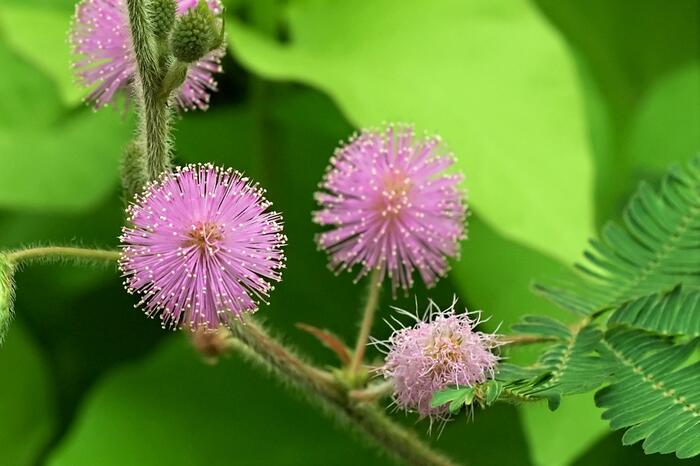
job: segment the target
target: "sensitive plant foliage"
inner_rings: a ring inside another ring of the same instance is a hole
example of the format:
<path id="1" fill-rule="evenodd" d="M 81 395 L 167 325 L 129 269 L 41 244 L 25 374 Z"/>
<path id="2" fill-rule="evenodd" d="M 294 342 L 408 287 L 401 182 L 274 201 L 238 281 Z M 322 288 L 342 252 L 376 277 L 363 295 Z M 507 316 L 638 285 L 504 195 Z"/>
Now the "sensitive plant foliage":
<path id="1" fill-rule="evenodd" d="M 618 324 L 646 330 L 664 335 L 683 335 L 691 337 L 700 337 L 700 290 L 678 286 L 668 293 L 656 293 L 626 303 L 615 310 L 608 320 L 608 325 Z"/>
<path id="2" fill-rule="evenodd" d="M 700 157 L 694 157 L 687 165 L 673 167 L 664 178 L 657 193 L 646 183 L 642 183 L 623 213 L 624 225 L 611 222 L 606 225 L 601 234 L 601 240 L 591 240 L 592 249 L 585 253 L 586 260 L 577 267 L 581 273 L 577 280 L 550 285 L 540 285 L 536 288 L 552 301 L 566 309 L 582 315 L 588 315 L 655 292 L 668 290 L 679 284 L 700 286 L 700 275 L 697 268 L 700 260 L 700 218 L 697 214 L 700 210 Z"/>
<path id="3" fill-rule="evenodd" d="M 596 393 L 596 404 L 605 409 L 603 417 L 609 420 L 612 429 L 627 429 L 622 440 L 627 445 L 642 441 L 645 453 L 675 453 L 680 459 L 700 455 L 700 414 L 697 407 L 700 396 L 700 365 L 692 357 L 698 345 L 699 295 L 697 289 L 699 241 L 700 161 L 697 157 L 684 167 L 672 167 L 656 193 L 644 183 L 624 211 L 624 228 L 611 224 L 604 229 L 602 242 L 593 241 L 595 251 L 587 254 L 590 263 L 584 267 L 580 281 L 557 286 L 539 287 L 550 299 L 581 317 L 579 322 L 569 326 L 545 317 L 529 317 L 513 328 L 535 338 L 553 342 L 545 348 L 537 363 L 532 367 L 501 366 L 497 378 L 504 383 L 502 393 L 519 401 L 548 400 L 551 408 L 556 410 L 561 396 L 575 394 L 605 386 Z"/>
<path id="4" fill-rule="evenodd" d="M 521 322 L 511 327 L 514 332 L 538 337 L 551 343 L 540 355 L 533 369 L 538 380 L 536 384 L 513 387 L 509 386 L 507 390 L 515 390 L 520 397 L 546 398 L 550 409 L 555 410 L 560 406 L 562 396 L 583 393 L 598 388 L 613 371 L 613 364 L 599 357 L 596 351 L 603 337 L 598 324 L 582 322 L 570 327 L 548 316 L 525 316 Z M 511 381 L 508 375 L 499 373 L 498 378 L 504 381 Z"/>
<path id="5" fill-rule="evenodd" d="M 607 332 L 604 344 L 600 349 L 602 357 L 616 362 L 613 383 L 597 392 L 595 397 L 596 405 L 604 409 L 603 418 L 609 420 L 613 429 L 627 428 L 622 440 L 624 445 L 630 445 L 644 440 L 642 446 L 646 454 L 661 453 L 675 453 L 678 458 L 689 458 L 700 454 L 700 409 L 698 405 L 700 398 L 700 363 L 691 359 L 697 348 L 700 340 L 696 338 L 684 343 L 675 344 L 662 336 L 641 330 L 617 326 Z"/>
<path id="6" fill-rule="evenodd" d="M 126 0 L 83 0 L 77 5 L 72 30 L 70 36 L 76 58 L 73 65 L 77 77 L 82 84 L 93 89 L 87 98 L 97 109 L 115 100 L 115 95 L 121 91 L 131 92 L 130 87 L 136 75 L 136 58 L 129 26 Z M 185 81 L 174 97 L 178 107 L 184 110 L 195 109 L 207 110 L 210 97 L 210 93 L 217 90 L 217 85 L 213 75 L 222 71 L 220 63 L 225 53 L 224 48 L 217 48 L 190 66 Z M 177 0 L 177 14 L 182 15 L 197 5 L 197 0 Z M 220 15 L 223 10 L 219 0 L 210 0 L 206 3 L 214 14 Z"/>
<path id="7" fill-rule="evenodd" d="M 408 411 L 417 411 L 421 417 L 444 418 L 448 413 L 448 406 L 433 406 L 431 402 L 435 394 L 450 386 L 469 387 L 483 383 L 493 376 L 499 358 L 492 351 L 498 344 L 496 335 L 475 331 L 475 327 L 480 323 L 480 313 L 455 313 L 456 300 L 449 308 L 442 310 L 432 301 L 423 318 L 404 311 L 399 312 L 416 320 L 415 326 L 396 330 L 386 342 L 374 342 L 387 349 L 385 362 L 379 371 L 386 378 L 392 381 L 394 388 L 394 398 L 396 405 Z"/>
<path id="8" fill-rule="evenodd" d="M 144 305 L 146 314 L 152 317 L 159 315 L 164 327 L 216 328 L 245 313 L 255 311 L 259 301 L 264 300 L 273 288 L 271 282 L 280 280 L 285 257 L 282 251 L 287 239 L 282 233 L 282 220 L 280 214 L 268 210 L 271 204 L 263 196 L 263 190 L 236 171 L 207 165 L 187 165 L 165 175 L 145 190 L 128 209 L 130 225 L 123 228 L 120 268 L 125 276 L 128 291 L 143 295 L 139 305 Z"/>
<path id="9" fill-rule="evenodd" d="M 447 259 L 458 255 L 459 247 L 458 242 L 466 237 L 465 227 L 466 207 L 463 194 L 458 187 L 463 175 L 444 173 L 454 162 L 453 155 L 441 149 L 440 137 L 416 137 L 412 126 L 390 125 L 381 130 L 364 130 L 347 144 L 336 150 L 316 197 L 321 209 L 314 213 L 314 221 L 331 229 L 316 236 L 318 245 L 329 253 L 331 268 L 339 271 L 360 265 L 360 277 L 375 269 L 379 270 L 381 278 L 388 274 L 394 291 L 400 287 L 408 290 L 413 284 L 413 272 L 416 268 L 426 284 L 431 287 L 448 269 Z"/>

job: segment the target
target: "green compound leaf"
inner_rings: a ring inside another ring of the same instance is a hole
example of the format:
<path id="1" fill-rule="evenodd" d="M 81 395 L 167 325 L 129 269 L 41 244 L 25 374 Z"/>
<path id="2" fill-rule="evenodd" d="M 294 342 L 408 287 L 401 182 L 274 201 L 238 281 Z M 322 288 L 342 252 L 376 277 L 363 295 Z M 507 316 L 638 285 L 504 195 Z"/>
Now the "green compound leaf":
<path id="1" fill-rule="evenodd" d="M 13 316 L 14 288 L 14 272 L 13 267 L 4 254 L 0 253 L 0 345 L 3 343 Z"/>
<path id="2" fill-rule="evenodd" d="M 700 290 L 686 290 L 682 286 L 678 286 L 668 293 L 653 294 L 622 305 L 612 314 L 608 321 L 609 326 L 621 324 L 631 327 L 650 331 L 664 335 L 684 335 L 694 337 L 700 336 Z"/>
<path id="3" fill-rule="evenodd" d="M 674 166 L 662 181 L 660 190 L 656 192 L 645 183 L 641 185 L 624 212 L 624 226 L 611 223 L 604 228 L 601 241 L 591 240 L 592 249 L 585 253 L 586 263 L 577 266 L 581 273 L 579 280 L 555 285 L 537 285 L 536 289 L 557 304 L 578 314 L 589 315 L 597 312 L 649 294 L 669 289 L 679 283 L 694 286 L 700 285 L 700 276 L 697 272 L 700 259 L 700 157 L 696 157 L 684 167 Z"/>
<path id="4" fill-rule="evenodd" d="M 614 382 L 596 393 L 596 404 L 604 409 L 603 418 L 609 420 L 612 429 L 627 429 L 623 437 L 623 444 L 628 445 L 644 440 L 643 447 L 645 453 L 675 453 L 678 458 L 690 458 L 700 453 L 700 361 L 689 365 L 687 361 L 695 351 L 700 340 L 696 338 L 685 344 L 675 344 L 669 339 L 640 330 L 618 327 L 606 332 L 602 351 L 615 361 Z"/>
<path id="5" fill-rule="evenodd" d="M 463 406 L 471 404 L 475 397 L 475 387 L 453 387 L 434 393 L 431 402 L 431 407 L 436 408 L 449 403 L 449 412 L 452 414 L 457 414 Z"/>
<path id="6" fill-rule="evenodd" d="M 554 410 L 558 408 L 562 396 L 583 393 L 600 386 L 612 372 L 613 368 L 611 360 L 601 357 L 596 351 L 601 341 L 603 334 L 595 324 L 587 324 L 570 328 L 553 319 L 540 316 L 526 316 L 521 323 L 513 326 L 513 330 L 533 335 L 557 339 L 544 352 L 533 369 L 541 372 L 533 379 L 522 379 L 515 385 L 517 395 L 532 399 L 543 398 L 548 400 L 550 409 Z M 506 385 L 506 389 L 514 389 Z M 527 375 L 526 371 L 520 375 Z"/>
<path id="7" fill-rule="evenodd" d="M 496 380 L 492 380 L 484 384 L 484 401 L 487 406 L 489 406 L 496 402 L 501 394 L 503 389 L 503 384 Z"/>
<path id="8" fill-rule="evenodd" d="M 519 0 L 443 0 L 431 3 L 420 0 L 354 0 L 342 1 L 305 0 L 291 2 L 287 13 L 290 41 L 281 44 L 233 19 L 227 22 L 231 51 L 245 66 L 266 78 L 300 81 L 329 93 L 356 126 L 376 126 L 385 121 L 405 121 L 417 124 L 417 129 L 438 132 L 456 155 L 458 167 L 464 171 L 473 207 L 483 220 L 504 235 L 553 257 L 569 261 L 576 256 L 581 243 L 592 233 L 592 168 L 581 97 L 573 62 L 563 42 L 530 2 Z"/>

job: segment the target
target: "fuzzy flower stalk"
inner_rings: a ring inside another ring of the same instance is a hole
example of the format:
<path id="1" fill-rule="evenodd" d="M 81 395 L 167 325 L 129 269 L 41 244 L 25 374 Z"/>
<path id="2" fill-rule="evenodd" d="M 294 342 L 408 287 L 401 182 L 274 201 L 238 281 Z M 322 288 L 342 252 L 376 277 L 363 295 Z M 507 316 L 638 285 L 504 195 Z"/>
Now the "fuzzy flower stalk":
<path id="1" fill-rule="evenodd" d="M 100 108 L 114 101 L 117 94 L 125 91 L 130 98 L 137 68 L 136 56 L 130 31 L 126 0 L 82 0 L 76 7 L 70 38 L 75 56 L 73 67 L 80 83 L 92 89 L 87 99 L 96 108 Z M 211 51 L 202 58 L 189 66 L 184 82 L 174 96 L 174 100 L 179 108 L 184 110 L 207 109 L 211 93 L 217 90 L 217 84 L 213 77 L 215 73 L 220 73 L 222 69 L 220 63 L 226 51 L 222 46 Z M 197 6 L 197 0 L 176 0 L 176 15 L 181 16 Z M 208 0 L 207 4 L 214 15 L 220 15 L 223 10 L 220 0 Z"/>
<path id="2" fill-rule="evenodd" d="M 480 324 L 480 313 L 455 313 L 455 301 L 448 309 L 442 310 L 432 301 L 424 316 L 418 316 L 399 309 L 400 314 L 411 317 L 416 322 L 414 326 L 396 330 L 387 341 L 377 341 L 373 343 L 386 351 L 385 364 L 378 370 L 382 375 L 394 383 L 394 401 L 397 406 L 407 411 L 418 412 L 422 418 L 445 419 L 448 413 L 448 406 L 431 407 L 431 401 L 434 394 L 451 386 L 472 386 L 483 383 L 494 376 L 495 369 L 499 358 L 491 351 L 499 345 L 497 335 L 475 331 L 475 327 Z"/>
<path id="3" fill-rule="evenodd" d="M 188 165 L 166 174 L 146 188 L 128 208 L 128 225 L 122 229 L 120 266 L 128 292 L 141 294 L 140 303 L 149 317 L 159 316 L 164 328 L 216 329 L 249 312 L 254 312 L 273 288 L 272 282 L 280 281 L 285 259 L 282 249 L 286 243 L 280 214 L 268 210 L 271 204 L 264 197 L 264 191 L 237 172 L 208 165 Z"/>
<path id="4" fill-rule="evenodd" d="M 331 228 L 317 236 L 317 245 L 329 254 L 331 269 L 338 271 L 359 267 L 359 278 L 377 269 L 381 279 L 388 275 L 394 292 L 399 288 L 408 289 L 414 284 L 413 273 L 416 269 L 427 286 L 431 286 L 448 271 L 448 258 L 458 255 L 460 240 L 465 238 L 466 206 L 463 193 L 459 188 L 462 174 L 446 172 L 454 163 L 454 155 L 442 149 L 440 137 L 435 136 L 417 137 L 412 127 L 403 125 L 389 125 L 381 130 L 364 130 L 335 152 L 316 197 L 320 210 L 314 213 L 314 222 Z"/>
<path id="5" fill-rule="evenodd" d="M 14 266 L 5 254 L 0 253 L 0 344 L 2 344 L 13 316 L 14 286 Z"/>

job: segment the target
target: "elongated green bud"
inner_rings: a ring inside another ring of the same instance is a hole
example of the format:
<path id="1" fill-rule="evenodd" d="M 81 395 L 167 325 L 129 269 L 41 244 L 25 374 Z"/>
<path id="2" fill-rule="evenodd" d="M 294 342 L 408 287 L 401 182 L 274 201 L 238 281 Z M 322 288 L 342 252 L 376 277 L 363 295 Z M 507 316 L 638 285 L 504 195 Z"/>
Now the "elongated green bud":
<path id="1" fill-rule="evenodd" d="M 171 46 L 173 54 L 179 61 L 186 63 L 195 62 L 217 47 L 221 45 L 222 28 L 204 0 L 200 0 L 196 7 L 191 9 L 184 15 L 177 19 L 171 35 Z"/>
<path id="2" fill-rule="evenodd" d="M 175 0 L 151 0 L 149 7 L 149 17 L 152 31 L 155 37 L 159 39 L 166 39 L 175 24 L 177 4 Z"/>
<path id="3" fill-rule="evenodd" d="M 13 314 L 14 288 L 14 267 L 5 254 L 0 253 L 0 344 L 3 342 L 11 321 Z"/>

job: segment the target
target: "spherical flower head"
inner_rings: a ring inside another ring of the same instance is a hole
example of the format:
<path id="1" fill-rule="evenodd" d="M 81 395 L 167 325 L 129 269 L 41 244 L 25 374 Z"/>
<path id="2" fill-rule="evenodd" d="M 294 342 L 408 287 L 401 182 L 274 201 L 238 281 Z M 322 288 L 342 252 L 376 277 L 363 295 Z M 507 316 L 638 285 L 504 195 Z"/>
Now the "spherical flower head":
<path id="1" fill-rule="evenodd" d="M 413 273 L 416 268 L 426 285 L 431 286 L 448 271 L 448 258 L 456 256 L 459 251 L 459 241 L 465 237 L 466 207 L 463 192 L 458 188 L 462 178 L 461 174 L 445 172 L 454 162 L 453 156 L 441 149 L 439 136 L 416 137 L 412 126 L 390 125 L 381 130 L 364 130 L 347 144 L 337 149 L 316 196 L 321 209 L 313 214 L 315 223 L 333 227 L 317 236 L 317 245 L 329 253 L 331 269 L 339 271 L 359 265 L 360 271 L 358 278 L 375 269 L 379 270 L 382 278 L 388 274 L 394 291 L 398 288 L 409 289 L 413 284 Z"/>
<path id="2" fill-rule="evenodd" d="M 130 31 L 126 0 L 83 0 L 77 5 L 70 36 L 76 58 L 73 65 L 77 77 L 80 83 L 93 89 L 87 98 L 96 108 L 100 108 L 115 100 L 116 94 L 126 91 L 128 96 L 136 74 L 136 58 Z M 211 93 L 217 90 L 217 85 L 213 75 L 222 71 L 220 63 L 226 50 L 222 47 L 209 52 L 206 56 L 191 65 L 184 83 L 174 97 L 179 108 L 184 110 L 197 109 L 207 110 Z M 182 15 L 197 5 L 197 0 L 177 0 L 177 14 Z M 220 15 L 223 10 L 219 0 L 208 0 L 207 4 L 215 15 Z"/>
<path id="3" fill-rule="evenodd" d="M 263 191 L 238 172 L 209 165 L 190 165 L 165 174 L 146 189 L 128 208 L 128 225 L 122 229 L 120 266 L 128 292 L 142 295 L 140 303 L 150 317 L 160 316 L 164 328 L 188 327 L 192 329 L 214 329 L 247 312 L 255 312 L 259 301 L 264 301 L 273 287 L 271 282 L 280 281 L 285 258 L 282 249 L 287 239 L 282 233 L 282 220 L 279 214 L 268 210 L 271 204 L 264 198 Z"/>
<path id="4" fill-rule="evenodd" d="M 384 364 L 379 371 L 394 383 L 394 399 L 397 406 L 408 411 L 417 411 L 421 417 L 444 419 L 448 412 L 448 406 L 431 407 L 431 401 L 434 394 L 450 386 L 473 386 L 484 382 L 493 377 L 498 358 L 491 350 L 498 345 L 496 335 L 473 331 L 480 322 L 480 313 L 454 313 L 455 304 L 441 312 L 435 304 L 431 303 L 428 314 L 421 319 L 404 311 L 400 311 L 416 319 L 416 324 L 412 327 L 396 330 L 388 340 L 380 343 L 388 350 Z"/>

